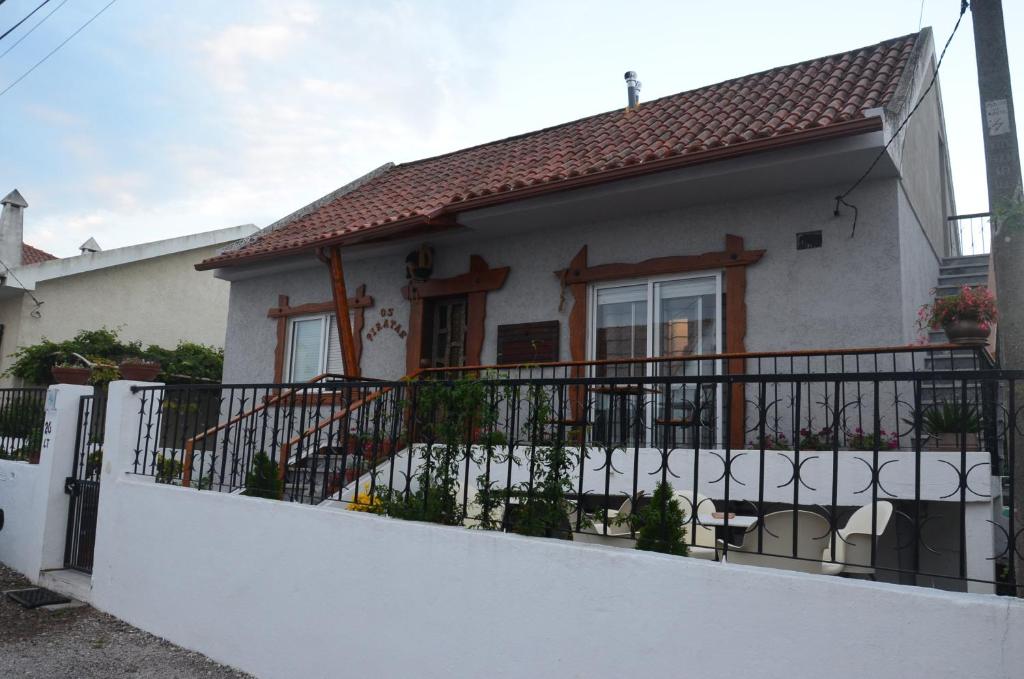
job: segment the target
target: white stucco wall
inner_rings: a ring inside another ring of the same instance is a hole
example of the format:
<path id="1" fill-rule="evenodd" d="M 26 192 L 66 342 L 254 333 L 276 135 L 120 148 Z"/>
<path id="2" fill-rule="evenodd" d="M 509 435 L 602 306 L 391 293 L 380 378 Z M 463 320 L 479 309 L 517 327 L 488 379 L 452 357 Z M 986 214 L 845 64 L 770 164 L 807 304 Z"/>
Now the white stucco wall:
<path id="1" fill-rule="evenodd" d="M 748 249 L 766 249 L 763 260 L 748 268 L 748 329 L 746 343 L 748 352 L 894 345 L 907 343 L 900 275 L 899 223 L 896 179 L 883 179 L 867 182 L 858 190 L 859 219 L 856 236 L 851 239 L 849 217 L 836 218 L 831 210 L 838 187 L 827 187 L 773 196 L 702 205 L 608 221 L 567 222 L 562 227 L 436 244 L 434 278 L 443 278 L 467 272 L 470 254 L 482 255 L 492 267 L 512 267 L 504 288 L 488 294 L 483 363 L 496 360 L 496 331 L 498 324 L 553 320 L 561 321 L 561 358 L 569 359 L 567 320 L 572 300 L 559 312 L 561 286 L 553 272 L 565 267 L 584 243 L 589 247 L 589 263 L 634 262 L 667 255 L 684 255 L 723 250 L 726 233 L 742 236 Z M 309 269 L 233 281 L 229 305 L 225 382 L 271 381 L 277 322 L 265 316 L 280 294 L 290 295 L 292 305 L 330 300 L 327 268 L 311 257 Z M 408 327 L 408 305 L 399 292 L 405 284 L 403 256 L 346 260 L 346 281 L 350 292 L 363 283 L 377 304 L 366 311 L 367 325 L 372 325 L 381 308 L 395 308 L 395 320 Z M 371 342 L 363 339 L 363 375 L 394 378 L 405 374 L 405 343 L 395 332 L 384 331 Z M 796 251 L 796 233 L 821 229 L 825 240 L 821 249 Z"/>
<path id="2" fill-rule="evenodd" d="M 41 477 L 38 465 L 0 459 L 0 509 L 4 514 L 4 526 L 0 533 L 0 562 L 24 574 L 30 573 L 34 564 L 33 553 L 38 551 L 38 536 L 42 530 L 41 524 L 42 518 L 36 511 L 34 499 L 40 490 L 39 485 Z"/>
<path id="3" fill-rule="evenodd" d="M 193 267 L 197 262 L 216 253 L 221 246 L 212 246 L 95 270 L 84 273 L 39 281 L 33 294 L 43 303 L 38 320 L 30 315 L 35 306 L 27 295 L 0 305 L 0 321 L 6 325 L 0 355 L 0 371 L 6 370 L 11 362 L 10 354 L 20 347 L 37 343 L 44 337 L 57 341 L 68 339 L 84 329 L 120 328 L 121 339 L 172 348 L 183 340 L 220 347 L 224 344 L 229 285 L 208 272 L 196 272 Z"/>
<path id="4" fill-rule="evenodd" d="M 334 677 L 340 664 L 382 677 L 510 677 L 721 676 L 724 662 L 738 676 L 832 677 L 839 679 L 926 677 L 1016 677 L 1024 661 L 1024 648 L 1016 631 L 1024 624 L 1024 604 L 1012 598 L 950 593 L 737 566 L 609 548 L 444 527 L 153 484 L 120 477 L 103 489 L 101 521 L 117 523 L 117 542 L 98 551 L 92 593 L 94 606 L 174 642 L 265 678 Z"/>

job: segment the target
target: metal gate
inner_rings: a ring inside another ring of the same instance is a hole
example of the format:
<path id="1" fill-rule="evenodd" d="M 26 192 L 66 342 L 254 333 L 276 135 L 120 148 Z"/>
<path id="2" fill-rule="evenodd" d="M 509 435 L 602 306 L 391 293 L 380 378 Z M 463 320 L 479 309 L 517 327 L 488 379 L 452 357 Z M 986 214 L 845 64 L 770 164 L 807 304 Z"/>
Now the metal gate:
<path id="1" fill-rule="evenodd" d="M 100 475 L 102 462 L 105 412 L 105 399 L 101 396 L 81 396 L 79 406 L 75 448 L 71 473 L 65 482 L 65 491 L 70 497 L 64 564 L 68 568 L 88 573 L 92 573 L 100 484 Z"/>

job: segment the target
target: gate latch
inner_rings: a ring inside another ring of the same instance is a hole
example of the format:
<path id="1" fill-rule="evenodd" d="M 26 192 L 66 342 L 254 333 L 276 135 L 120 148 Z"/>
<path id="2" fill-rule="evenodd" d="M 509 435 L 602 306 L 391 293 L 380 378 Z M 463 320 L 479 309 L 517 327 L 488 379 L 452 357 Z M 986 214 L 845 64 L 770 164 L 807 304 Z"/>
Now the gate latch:
<path id="1" fill-rule="evenodd" d="M 66 477 L 64 487 L 64 493 L 73 496 L 77 495 L 77 486 L 76 481 L 74 477 Z"/>

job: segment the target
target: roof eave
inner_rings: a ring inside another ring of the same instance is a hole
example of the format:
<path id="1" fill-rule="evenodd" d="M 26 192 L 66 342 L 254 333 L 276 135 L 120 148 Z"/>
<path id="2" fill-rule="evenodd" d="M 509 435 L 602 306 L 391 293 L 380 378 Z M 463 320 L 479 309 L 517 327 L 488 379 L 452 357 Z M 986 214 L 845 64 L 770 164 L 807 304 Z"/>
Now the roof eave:
<path id="1" fill-rule="evenodd" d="M 447 205 L 425 216 L 419 215 L 394 222 L 385 226 L 371 227 L 350 233 L 312 241 L 291 247 L 226 259 L 211 258 L 195 265 L 198 271 L 230 267 L 306 252 L 313 253 L 319 248 L 351 245 L 393 239 L 414 233 L 422 235 L 423 229 L 434 229 L 439 220 L 464 212 L 553 193 L 572 190 L 684 167 L 730 159 L 741 156 L 882 130 L 883 122 L 880 117 L 872 116 L 794 132 L 784 135 L 716 148 L 696 154 L 675 156 L 621 167 L 605 171 L 478 197 Z"/>

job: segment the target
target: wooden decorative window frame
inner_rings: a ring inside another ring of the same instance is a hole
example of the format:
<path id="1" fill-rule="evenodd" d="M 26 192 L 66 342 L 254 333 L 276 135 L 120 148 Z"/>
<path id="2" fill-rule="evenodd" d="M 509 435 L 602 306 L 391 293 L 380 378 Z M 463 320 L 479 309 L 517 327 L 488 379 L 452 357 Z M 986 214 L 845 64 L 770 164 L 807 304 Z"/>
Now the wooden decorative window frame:
<path id="1" fill-rule="evenodd" d="M 724 308 L 725 354 L 746 354 L 745 339 L 747 326 L 746 287 L 746 267 L 758 263 L 765 253 L 765 250 L 745 250 L 743 237 L 727 234 L 725 238 L 725 250 L 694 255 L 660 257 L 636 263 L 615 263 L 589 266 L 587 246 L 583 246 L 566 269 L 554 273 L 570 293 L 573 305 L 569 317 L 569 344 L 571 362 L 586 362 L 588 347 L 589 288 L 592 283 L 641 279 L 696 272 L 723 271 L 725 300 Z M 745 398 L 742 384 L 735 384 L 730 394 L 731 412 L 730 442 L 732 446 L 742 446 L 745 434 Z M 729 374 L 741 374 L 745 365 L 743 358 L 732 358 L 727 361 Z M 580 419 L 582 413 L 573 412 L 574 419 Z M 581 398 L 572 401 L 582 403 Z"/>
<path id="2" fill-rule="evenodd" d="M 467 296 L 465 363 L 469 366 L 480 365 L 485 332 L 486 304 L 487 293 L 502 288 L 509 273 L 509 267 L 491 268 L 483 258 L 477 255 L 471 255 L 468 273 L 445 279 L 432 279 L 424 282 L 407 284 L 402 290 L 403 295 L 410 303 L 410 310 L 406 351 L 406 374 L 412 374 L 420 368 L 423 338 L 425 299 L 463 295 Z"/>
<path id="3" fill-rule="evenodd" d="M 334 301 L 303 304 L 294 307 L 290 306 L 289 295 L 279 295 L 278 306 L 268 309 L 267 317 L 277 320 L 277 335 L 274 362 L 274 383 L 283 383 L 285 376 L 287 360 L 289 321 L 297 317 L 320 315 L 329 316 L 337 311 Z M 374 299 L 366 294 L 366 285 L 360 285 L 356 290 L 356 296 L 348 299 L 351 314 L 356 352 L 357 364 L 361 363 L 362 347 L 362 332 L 365 322 L 365 309 L 374 306 Z"/>

